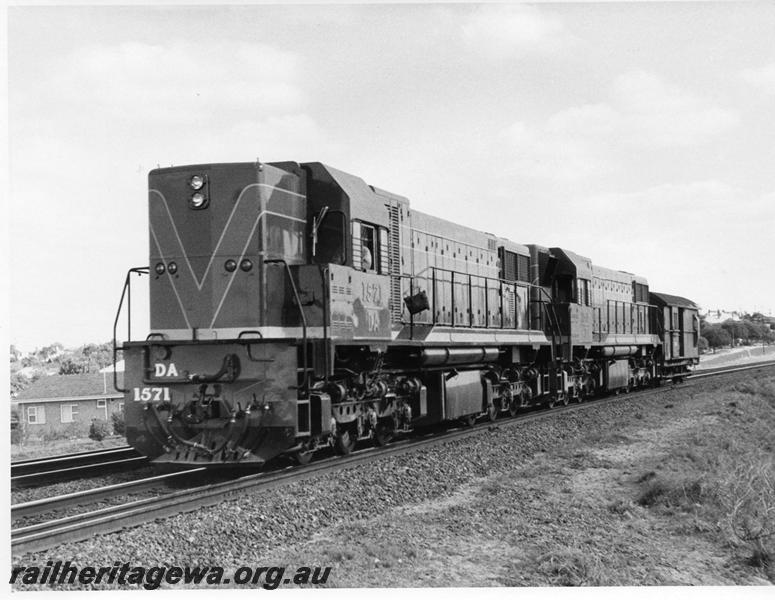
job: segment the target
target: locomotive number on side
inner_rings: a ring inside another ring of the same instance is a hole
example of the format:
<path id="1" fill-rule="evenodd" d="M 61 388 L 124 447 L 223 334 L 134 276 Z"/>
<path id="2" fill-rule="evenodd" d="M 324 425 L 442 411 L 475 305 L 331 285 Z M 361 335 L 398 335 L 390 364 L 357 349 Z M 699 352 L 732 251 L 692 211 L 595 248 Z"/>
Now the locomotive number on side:
<path id="1" fill-rule="evenodd" d="M 168 387 L 133 387 L 134 395 L 133 400 L 137 402 L 160 401 L 170 401 L 170 392 Z"/>

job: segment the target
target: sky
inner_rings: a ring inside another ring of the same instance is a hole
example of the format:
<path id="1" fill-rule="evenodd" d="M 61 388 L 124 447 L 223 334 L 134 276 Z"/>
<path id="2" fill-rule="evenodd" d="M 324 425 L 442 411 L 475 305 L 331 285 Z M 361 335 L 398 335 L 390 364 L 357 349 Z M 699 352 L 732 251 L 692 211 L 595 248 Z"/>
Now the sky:
<path id="1" fill-rule="evenodd" d="M 303 5 L 191 6 L 12 6 L 7 9 L 8 192 L 7 197 L 9 341 L 26 351 L 58 341 L 70 346 L 109 340 L 126 270 L 148 264 L 147 172 L 158 166 L 237 161 L 319 161 L 359 176 L 371 184 L 408 197 L 416 209 L 520 242 L 565 247 L 603 266 L 645 275 L 652 290 L 689 297 L 705 309 L 738 309 L 775 314 L 775 285 L 771 267 L 775 218 L 775 6 L 771 3 L 663 3 Z M 135 336 L 147 326 L 147 288 L 138 280 L 134 289 Z"/>

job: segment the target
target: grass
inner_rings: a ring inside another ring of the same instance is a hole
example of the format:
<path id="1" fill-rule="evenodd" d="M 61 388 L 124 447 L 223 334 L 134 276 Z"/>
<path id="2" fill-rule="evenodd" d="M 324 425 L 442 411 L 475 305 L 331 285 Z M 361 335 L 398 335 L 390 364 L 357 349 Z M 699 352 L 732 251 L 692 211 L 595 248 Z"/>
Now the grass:
<path id="1" fill-rule="evenodd" d="M 730 474 L 723 487 L 722 506 L 726 509 L 728 526 L 733 535 L 749 547 L 752 552 L 749 561 L 751 565 L 763 568 L 774 582 L 775 572 L 775 460 L 771 457 L 762 457 L 754 463 L 742 464 Z"/>
<path id="2" fill-rule="evenodd" d="M 775 583 L 775 460 L 773 456 L 773 425 L 775 421 L 775 377 L 738 383 L 726 390 L 721 390 L 726 400 L 722 409 L 716 412 L 716 422 L 700 424 L 673 443 L 660 463 L 645 470 L 636 480 L 638 490 L 634 501 L 640 506 L 667 514 L 678 512 L 691 513 L 695 531 L 712 532 L 724 542 L 740 550 L 748 564 L 757 567 L 763 575 Z"/>
<path id="3" fill-rule="evenodd" d="M 36 439 L 27 440 L 22 444 L 11 444 L 11 460 L 19 460 L 94 450 L 126 445 L 126 437 L 113 435 L 99 442 L 92 440 L 85 436 L 71 439 L 48 440 Z"/>
<path id="4" fill-rule="evenodd" d="M 576 544 L 566 548 L 553 549 L 542 554 L 537 557 L 538 570 L 549 578 L 551 585 L 568 586 L 590 586 L 601 585 L 602 580 L 608 581 L 608 577 L 604 573 L 604 568 L 600 557 L 596 554 L 586 551 Z"/>

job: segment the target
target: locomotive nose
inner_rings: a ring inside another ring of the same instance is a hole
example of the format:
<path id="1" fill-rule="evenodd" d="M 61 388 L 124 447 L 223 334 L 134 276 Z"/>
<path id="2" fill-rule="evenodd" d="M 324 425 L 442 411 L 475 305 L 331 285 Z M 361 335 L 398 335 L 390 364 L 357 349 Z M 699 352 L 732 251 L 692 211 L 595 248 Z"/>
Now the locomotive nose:
<path id="1" fill-rule="evenodd" d="M 291 264 L 303 263 L 305 256 L 306 200 L 299 190 L 299 178 L 265 164 L 233 164 L 185 167 L 152 171 L 149 177 L 150 257 L 153 272 L 151 282 L 151 329 L 174 339 L 235 338 L 244 330 L 254 330 L 267 324 L 262 303 L 265 258 L 281 258 Z"/>

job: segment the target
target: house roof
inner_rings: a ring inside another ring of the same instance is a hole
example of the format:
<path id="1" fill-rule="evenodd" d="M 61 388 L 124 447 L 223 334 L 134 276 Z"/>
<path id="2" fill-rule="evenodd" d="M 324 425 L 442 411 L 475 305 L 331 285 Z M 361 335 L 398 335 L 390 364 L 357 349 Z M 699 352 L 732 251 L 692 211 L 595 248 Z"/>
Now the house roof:
<path id="1" fill-rule="evenodd" d="M 100 398 L 123 397 L 113 387 L 112 375 L 97 373 L 87 373 L 72 375 L 54 375 L 44 376 L 35 381 L 28 387 L 17 394 L 15 401 L 20 402 L 35 400 L 87 398 Z"/>

